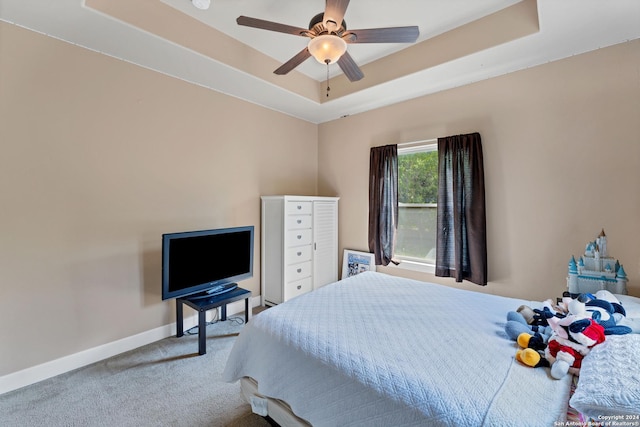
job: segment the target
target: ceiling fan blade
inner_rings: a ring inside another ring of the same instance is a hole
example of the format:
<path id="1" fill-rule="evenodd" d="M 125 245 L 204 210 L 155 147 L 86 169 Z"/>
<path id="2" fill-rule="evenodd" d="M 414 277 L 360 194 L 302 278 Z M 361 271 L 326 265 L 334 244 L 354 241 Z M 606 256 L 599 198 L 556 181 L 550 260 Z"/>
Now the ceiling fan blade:
<path id="1" fill-rule="evenodd" d="M 297 54 L 273 72 L 278 75 L 282 75 L 286 74 L 292 70 L 303 62 L 312 56 L 306 47 Z"/>
<path id="2" fill-rule="evenodd" d="M 326 0 L 326 4 L 324 13 L 323 22 L 327 27 L 327 19 L 335 22 L 338 28 L 339 28 L 343 21 L 346 10 L 349 4 L 349 0 Z"/>
<path id="3" fill-rule="evenodd" d="M 304 28 L 287 25 L 265 20 L 243 16 L 239 16 L 236 21 L 238 25 L 246 26 L 261 29 L 289 34 L 302 36 L 306 36 L 309 30 Z"/>
<path id="4" fill-rule="evenodd" d="M 365 77 L 361 70 L 347 51 L 339 59 L 337 62 L 340 67 L 344 73 L 351 82 L 357 81 Z"/>
<path id="5" fill-rule="evenodd" d="M 349 30 L 347 34 L 342 38 L 348 43 L 412 43 L 416 41 L 419 35 L 419 26 L 408 26 L 406 27 L 395 27 L 368 29 Z"/>

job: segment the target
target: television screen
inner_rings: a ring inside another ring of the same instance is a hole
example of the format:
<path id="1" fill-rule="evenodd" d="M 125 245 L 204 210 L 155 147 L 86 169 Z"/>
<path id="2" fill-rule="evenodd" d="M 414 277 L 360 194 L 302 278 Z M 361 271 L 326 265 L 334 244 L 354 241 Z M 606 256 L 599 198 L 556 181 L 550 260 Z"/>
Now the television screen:
<path id="1" fill-rule="evenodd" d="M 254 226 L 239 227 L 163 234 L 162 253 L 162 299 L 177 298 L 205 291 L 215 286 L 234 282 L 252 277 L 253 273 L 253 252 Z"/>

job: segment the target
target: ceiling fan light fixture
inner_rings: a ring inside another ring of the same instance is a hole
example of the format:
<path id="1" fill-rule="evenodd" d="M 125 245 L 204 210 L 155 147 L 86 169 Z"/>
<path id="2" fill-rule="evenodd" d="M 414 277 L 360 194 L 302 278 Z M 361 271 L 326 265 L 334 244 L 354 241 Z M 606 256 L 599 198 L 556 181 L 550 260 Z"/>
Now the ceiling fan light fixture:
<path id="1" fill-rule="evenodd" d="M 320 35 L 310 40 L 308 44 L 308 49 L 311 55 L 320 63 L 325 64 L 329 64 L 337 62 L 340 57 L 344 54 L 347 48 L 346 42 L 338 36 L 334 35 L 324 34 L 325 35 Z"/>
<path id="2" fill-rule="evenodd" d="M 199 9 L 203 10 L 207 10 L 210 6 L 211 1 L 209 0 L 192 0 L 192 2 L 193 6 Z"/>

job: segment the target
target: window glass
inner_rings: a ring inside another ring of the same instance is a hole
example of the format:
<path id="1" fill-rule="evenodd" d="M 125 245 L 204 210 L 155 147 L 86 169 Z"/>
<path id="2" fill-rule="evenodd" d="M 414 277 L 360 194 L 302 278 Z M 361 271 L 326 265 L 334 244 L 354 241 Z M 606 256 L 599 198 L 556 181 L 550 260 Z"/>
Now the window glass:
<path id="1" fill-rule="evenodd" d="M 438 156 L 436 144 L 428 144 L 398 149 L 398 198 L 399 204 L 397 236 L 395 254 L 397 258 L 429 264 L 435 264 L 436 230 L 436 213 L 438 190 Z"/>

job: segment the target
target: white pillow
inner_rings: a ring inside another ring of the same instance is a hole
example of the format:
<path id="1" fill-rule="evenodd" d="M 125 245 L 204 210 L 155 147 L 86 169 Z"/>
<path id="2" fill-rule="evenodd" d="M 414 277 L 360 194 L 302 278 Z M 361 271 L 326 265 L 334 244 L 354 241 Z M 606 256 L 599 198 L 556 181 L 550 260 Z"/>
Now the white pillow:
<path id="1" fill-rule="evenodd" d="M 583 359 L 576 391 L 570 401 L 572 407 L 596 421 L 624 420 L 627 418 L 610 418 L 617 415 L 640 415 L 640 335 L 634 334 L 626 335 L 608 335 L 605 342 L 594 347 L 588 355 Z"/>
<path id="2" fill-rule="evenodd" d="M 640 298 L 627 295 L 613 294 L 619 300 L 621 304 L 625 308 L 626 316 L 630 318 L 640 318 Z"/>
<path id="3" fill-rule="evenodd" d="M 621 295 L 615 294 L 614 296 L 616 297 L 624 308 L 627 316 L 617 323 L 621 326 L 626 326 L 632 329 L 632 333 L 640 334 L 640 298 L 635 297 L 626 295 Z M 640 419 L 638 424 L 640 425 Z"/>

